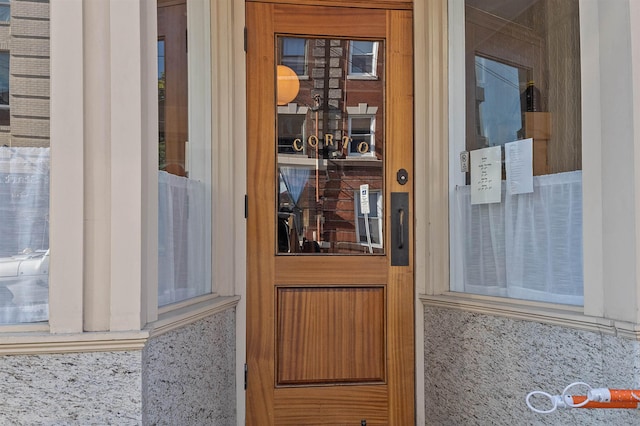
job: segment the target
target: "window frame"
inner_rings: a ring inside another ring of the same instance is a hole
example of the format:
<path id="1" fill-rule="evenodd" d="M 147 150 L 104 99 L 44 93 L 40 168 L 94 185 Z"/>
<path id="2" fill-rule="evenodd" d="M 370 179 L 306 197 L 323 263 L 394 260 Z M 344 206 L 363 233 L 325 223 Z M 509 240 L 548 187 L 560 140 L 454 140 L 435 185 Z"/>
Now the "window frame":
<path id="1" fill-rule="evenodd" d="M 469 95 L 469 79 L 474 76 L 471 81 L 475 83 L 475 62 L 467 63 L 469 57 L 465 47 L 468 41 L 466 33 L 466 14 L 469 10 L 464 0 L 448 0 L 449 10 L 448 16 L 449 28 L 448 50 L 449 72 L 449 117 L 466 117 L 467 126 L 459 126 L 457 120 L 450 120 L 448 124 L 449 136 L 449 145 L 448 162 L 449 166 L 448 191 L 448 211 L 449 223 L 451 227 L 456 223 L 455 194 L 455 188 L 467 184 L 468 173 L 461 171 L 460 154 L 468 151 L 469 137 L 469 124 L 469 114 L 472 114 L 471 120 L 475 121 L 475 114 L 471 112 L 467 99 Z M 469 295 L 478 296 L 474 293 L 468 293 L 460 290 L 464 283 L 463 259 L 462 248 L 457 246 L 452 227 L 448 233 L 449 245 L 449 278 L 446 290 L 465 296 Z M 508 302 L 539 303 L 534 301 L 516 299 L 506 296 L 487 296 Z M 518 33 L 515 37 L 519 39 L 530 33 L 528 29 L 517 28 Z M 583 297 L 586 292 L 586 284 L 587 276 L 583 265 Z M 490 58 L 493 52 L 475 49 L 475 55 L 487 54 Z M 532 65 L 525 60 L 521 60 L 524 64 L 517 64 L 526 68 Z M 507 62 L 517 63 L 512 58 L 507 57 Z M 565 306 L 560 304 L 549 303 L 550 306 Z M 583 216 L 583 230 L 587 225 Z M 583 39 L 582 28 L 579 40 Z M 583 264 L 587 261 L 583 256 Z M 471 13 L 476 13 L 472 7 Z M 583 70 L 585 65 L 580 65 Z M 583 240 L 583 252 L 585 249 Z"/>
<path id="2" fill-rule="evenodd" d="M 376 117 L 375 113 L 371 114 L 368 113 L 364 114 L 350 113 L 349 111 L 347 120 L 348 124 L 348 132 L 350 139 L 349 147 L 347 156 L 350 158 L 364 158 L 375 157 L 376 124 Z M 370 119 L 369 133 L 357 134 L 360 136 L 367 137 L 369 146 L 367 151 L 362 153 L 358 151 L 358 147 L 353 139 L 352 122 L 355 119 Z M 351 107 L 347 107 L 348 110 Z"/>
<path id="3" fill-rule="evenodd" d="M 208 2 L 186 1 L 188 37 L 187 76 L 188 76 L 187 93 L 188 139 L 185 144 L 185 169 L 188 179 L 202 188 L 204 195 L 202 202 L 205 211 L 200 213 L 204 214 L 202 235 L 204 235 L 203 274 L 206 283 L 195 295 L 185 298 L 180 298 L 161 304 L 158 299 L 158 312 L 162 314 L 211 297 L 216 297 L 212 276 L 212 216 L 212 180 L 213 172 L 211 138 L 211 113 L 212 97 L 211 80 L 212 76 L 211 65 L 211 42 L 210 13 Z M 163 50 L 164 67 L 166 71 L 166 44 Z M 191 286 L 185 290 L 194 290 Z M 157 37 L 158 42 L 164 39 Z M 161 119 L 159 110 L 158 120 Z"/>
<path id="4" fill-rule="evenodd" d="M 450 292 L 449 287 L 451 281 L 449 263 L 455 256 L 449 243 L 450 185 L 458 171 L 460 158 L 453 141 L 460 140 L 459 106 L 464 104 L 464 89 L 452 84 L 456 77 L 464 76 L 464 51 L 452 49 L 456 44 L 464 46 L 455 16 L 463 16 L 464 4 L 461 0 L 443 0 L 416 8 L 417 19 L 447 31 L 427 31 L 423 26 L 415 26 L 416 51 L 430 51 L 425 60 L 416 62 L 416 75 L 426 75 L 426 79 L 417 83 L 415 109 L 417 115 L 430 110 L 423 120 L 416 120 L 416 135 L 424 135 L 426 143 L 415 144 L 416 162 L 425 166 L 416 168 L 416 183 L 425 187 L 425 192 L 416 191 L 416 235 L 426 236 L 416 239 L 416 256 L 426 260 L 425 269 L 417 271 L 416 284 L 420 310 L 425 307 L 446 307 L 487 314 L 539 321 L 546 323 L 640 339 L 638 305 L 637 299 L 628 295 L 637 293 L 638 288 L 635 272 L 636 259 L 631 254 L 638 238 L 628 228 L 637 222 L 637 210 L 606 209 L 604 200 L 637 202 L 637 191 L 630 188 L 637 179 L 630 179 L 629 171 L 637 169 L 634 162 L 623 168 L 613 162 L 612 158 L 626 162 L 634 158 L 633 120 L 630 114 L 620 115 L 620 103 L 637 106 L 636 113 L 640 110 L 640 99 L 630 71 L 640 58 L 619 45 L 639 38 L 640 28 L 636 26 L 640 5 L 622 3 L 602 5 L 596 1 L 580 0 L 579 9 L 581 67 L 583 186 L 590 189 L 583 194 L 583 227 L 588 230 L 583 237 L 584 307 L 576 307 Z M 612 238 L 611 230 L 616 230 L 616 239 Z"/>
<path id="5" fill-rule="evenodd" d="M 349 44 L 348 68 L 347 79 L 377 79 L 378 55 L 380 42 L 376 40 L 351 40 Z M 368 42 L 372 43 L 372 51 L 357 56 L 371 57 L 371 72 L 354 72 L 352 68 L 353 64 L 354 48 L 354 42 Z"/>
<path id="6" fill-rule="evenodd" d="M 237 101 L 240 109 L 245 104 L 236 100 L 243 97 L 237 90 L 238 82 L 245 81 L 244 63 L 236 55 L 227 35 L 233 33 L 235 38 L 240 39 L 244 30 L 238 24 L 243 20 L 239 16 L 233 19 L 219 7 L 211 4 L 206 13 L 197 11 L 186 16 L 210 23 L 205 38 L 207 51 L 200 55 L 199 60 L 209 67 L 210 77 L 198 96 L 189 98 L 189 110 L 197 109 L 207 125 L 199 130 L 204 133 L 204 140 L 210 143 L 210 152 L 206 154 L 190 149 L 190 169 L 209 166 L 211 177 L 209 202 L 211 206 L 210 232 L 212 237 L 209 267 L 211 268 L 211 291 L 206 294 L 167 305 L 158 308 L 158 281 L 153 276 L 155 270 L 149 272 L 149 280 L 145 281 L 146 301 L 143 307 L 146 311 L 146 327 L 152 330 L 151 335 L 162 334 L 203 318 L 214 313 L 233 308 L 243 309 L 235 284 L 244 277 L 244 265 L 236 260 L 239 252 L 244 252 L 243 232 L 236 212 L 244 208 L 245 199 L 237 188 L 244 186 L 245 178 L 242 172 L 243 168 L 244 148 L 235 141 L 243 139 L 245 125 L 242 119 L 235 120 L 229 119 L 237 112 L 228 108 Z M 149 173 L 157 175 L 157 132 L 150 142 L 150 150 L 156 154 L 154 166 Z M 150 267 L 157 259 L 157 250 L 150 253 Z M 157 102 L 157 83 L 149 97 Z M 149 61 L 157 61 L 156 51 L 149 53 Z M 189 138 L 193 138 L 194 132 L 190 116 Z M 227 241 L 237 241 L 231 250 Z M 150 208 L 157 210 L 157 200 Z M 186 2 L 193 7 L 199 2 Z M 192 29 L 192 21 L 188 21 L 187 27 Z M 148 228 L 157 235 L 157 224 L 155 229 Z M 195 36 L 196 32 L 190 31 L 190 36 Z M 216 78 L 219 84 L 212 84 Z M 225 0 L 231 3 L 238 0 Z M 215 27 L 217 31 L 210 30 Z"/>
<path id="7" fill-rule="evenodd" d="M 278 154 L 283 155 L 287 154 L 296 156 L 299 155 L 306 155 L 308 144 L 306 143 L 307 139 L 306 126 L 306 116 L 310 108 L 306 106 L 301 106 L 296 103 L 290 103 L 287 105 L 277 107 L 277 122 L 279 127 L 282 123 L 281 117 L 299 120 L 301 121 L 301 132 L 302 136 L 301 140 L 306 142 L 300 144 L 302 149 L 300 151 L 289 153 L 281 153 L 279 149 L 284 148 L 287 146 L 278 144 Z M 279 130 L 277 135 L 280 135 Z"/>
<path id="8" fill-rule="evenodd" d="M 217 189 L 211 202 L 215 210 L 212 225 L 217 238 L 212 244 L 212 259 L 216 292 L 160 312 L 157 305 L 157 268 L 158 156 L 156 2 L 146 2 L 133 12 L 124 2 L 105 6 L 99 2 L 84 5 L 78 2 L 53 2 L 49 7 L 51 24 L 50 45 L 51 76 L 50 95 L 52 156 L 50 201 L 51 263 L 49 299 L 50 313 L 48 323 L 0 326 L 0 354 L 14 354 L 88 351 L 141 350 L 149 338 L 230 309 L 241 309 L 238 285 L 243 279 L 245 267 L 241 260 L 245 245 L 242 212 L 244 208 L 244 147 L 236 141 L 243 140 L 245 124 L 241 112 L 245 105 L 242 94 L 246 75 L 243 60 L 227 37 L 232 32 L 234 40 L 242 40 L 242 16 L 212 9 L 210 16 L 220 31 L 208 35 L 217 61 L 212 61 L 214 79 L 222 83 L 211 88 L 211 106 L 205 113 L 216 125 L 212 130 L 212 158 L 217 167 L 211 185 Z M 119 47 L 105 57 L 105 67 L 86 67 L 87 50 L 97 53 L 104 44 Z M 127 154 L 117 156 L 117 161 L 105 162 L 100 150 L 88 150 L 85 142 L 88 135 L 108 152 Z M 87 37 L 86 28 L 94 26 L 102 32 L 106 37 Z M 87 188 L 99 188 L 95 196 L 87 195 Z M 88 93 L 96 99 L 96 103 L 86 104 Z M 109 24 L 119 26 L 119 31 L 109 31 Z M 226 241 L 234 241 L 234 248 L 230 248 Z"/>

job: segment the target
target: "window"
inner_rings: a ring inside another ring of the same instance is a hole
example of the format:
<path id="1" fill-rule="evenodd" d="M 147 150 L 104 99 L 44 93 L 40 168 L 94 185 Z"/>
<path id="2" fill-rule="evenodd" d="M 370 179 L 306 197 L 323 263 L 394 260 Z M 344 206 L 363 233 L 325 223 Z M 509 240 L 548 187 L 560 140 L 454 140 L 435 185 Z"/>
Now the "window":
<path id="1" fill-rule="evenodd" d="M 501 3 L 484 0 L 466 0 L 462 15 L 456 17 L 451 36 L 451 58 L 463 58 L 464 70 L 453 70 L 452 96 L 453 116 L 466 116 L 464 132 L 452 126 L 450 199 L 451 223 L 451 274 L 453 291 L 575 305 L 583 305 L 582 208 L 580 66 L 578 0 L 555 3 L 540 0 L 519 0 Z M 471 160 L 466 169 L 461 168 L 460 153 Z M 521 175 L 516 177 L 510 173 L 517 167 Z M 464 93 L 464 97 L 456 97 L 453 93 Z"/>
<path id="2" fill-rule="evenodd" d="M 356 233 L 359 243 L 364 246 L 370 246 L 374 248 L 383 248 L 382 226 L 383 212 L 382 192 L 378 190 L 373 191 L 369 191 L 369 212 L 366 216 L 361 210 L 360 191 L 354 191 L 355 202 L 354 205 L 357 219 L 356 224 Z"/>
<path id="3" fill-rule="evenodd" d="M 307 75 L 306 62 L 306 39 L 300 38 L 280 38 L 282 44 L 281 51 L 282 53 L 281 64 L 289 67 L 299 76 L 303 76 Z"/>
<path id="4" fill-rule="evenodd" d="M 10 91 L 9 82 L 10 74 L 9 76 L 10 64 L 10 56 L 9 52 L 0 52 L 0 126 L 10 126 Z"/>
<path id="5" fill-rule="evenodd" d="M 383 253 L 380 236 L 382 223 L 375 202 L 367 221 L 362 217 L 358 220 L 353 191 L 362 184 L 370 185 L 371 191 L 380 191 L 383 186 L 384 140 L 384 79 L 365 79 L 348 81 L 351 40 L 325 38 L 293 39 L 277 36 L 275 44 L 277 50 L 276 76 L 277 134 L 274 149 L 277 153 L 277 168 L 280 180 L 275 188 L 277 203 L 277 253 L 282 255 L 297 253 L 320 255 L 325 254 L 347 254 L 362 255 Z M 295 52 L 292 46 L 298 46 L 297 59 L 306 61 L 304 66 L 297 69 L 307 69 L 310 75 L 299 78 L 284 63 L 296 68 Z M 368 228 L 373 239 L 370 251 L 365 235 Z M 379 63 L 379 76 L 384 76 L 384 64 Z M 378 45 L 379 42 L 367 42 L 369 50 Z M 303 46 L 307 49 L 305 58 Z"/>
<path id="6" fill-rule="evenodd" d="M 0 22 L 6 22 L 10 21 L 10 16 L 11 12 L 10 5 L 10 0 L 0 0 Z"/>
<path id="7" fill-rule="evenodd" d="M 212 238 L 211 233 L 211 106 L 209 24 L 208 2 L 158 1 L 158 86 L 159 118 L 158 153 L 159 157 L 158 260 L 158 303 L 160 307 L 212 293 L 211 266 Z M 185 33 L 189 35 L 185 44 Z"/>
<path id="8" fill-rule="evenodd" d="M 278 154 L 291 154 L 306 155 L 307 144 L 302 141 L 307 141 L 305 129 L 306 113 L 308 108 L 302 107 L 302 112 L 294 114 L 278 113 Z M 298 109 L 296 105 L 292 105 L 294 109 Z M 288 106 L 283 109 L 287 110 Z"/>
<path id="9" fill-rule="evenodd" d="M 476 104 L 477 132 L 478 146 L 489 146 L 502 145 L 520 138 L 523 121 L 521 111 L 521 96 L 520 89 L 526 79 L 526 71 L 517 67 L 488 58 L 476 55 L 475 60 L 476 83 L 478 95 Z"/>
<path id="10" fill-rule="evenodd" d="M 351 138 L 349 149 L 349 156 L 372 156 L 375 151 L 375 117 L 365 116 L 349 116 L 349 134 Z"/>
<path id="11" fill-rule="evenodd" d="M 30 323 L 48 320 L 49 221 L 49 148 L 27 147 L 0 147 L 0 324 Z"/>
<path id="12" fill-rule="evenodd" d="M 165 168 L 167 163 L 166 154 L 165 123 L 165 109 L 166 87 L 165 56 L 165 39 L 161 39 L 157 41 L 158 69 L 158 129 L 159 133 L 158 137 L 159 151 L 159 169 L 161 170 Z"/>
<path id="13" fill-rule="evenodd" d="M 378 42 L 372 41 L 351 41 L 349 48 L 349 77 L 377 77 L 377 64 Z"/>
<path id="14" fill-rule="evenodd" d="M 28 37 L 21 39 L 20 43 L 13 43 L 15 36 L 5 30 L 0 36 L 0 44 L 11 47 L 12 51 L 0 51 L 0 126 L 6 126 L 0 133 L 0 325 L 22 324 L 44 322 L 49 319 L 49 247 L 50 159 L 48 78 L 34 74 L 33 69 L 49 69 L 49 57 L 41 52 L 39 43 Z M 48 5 L 38 3 L 31 9 L 25 11 L 22 22 L 29 26 L 42 24 L 40 16 L 48 9 Z M 20 105 L 15 107 L 14 113 L 21 116 L 22 129 L 10 129 L 10 96 L 19 96 L 22 101 Z M 21 83 L 10 93 L 10 68 L 11 54 L 23 59 L 13 64 L 15 73 L 21 75 Z M 9 23 L 10 13 L 10 1 L 0 0 L 0 22 L 4 25 Z"/>

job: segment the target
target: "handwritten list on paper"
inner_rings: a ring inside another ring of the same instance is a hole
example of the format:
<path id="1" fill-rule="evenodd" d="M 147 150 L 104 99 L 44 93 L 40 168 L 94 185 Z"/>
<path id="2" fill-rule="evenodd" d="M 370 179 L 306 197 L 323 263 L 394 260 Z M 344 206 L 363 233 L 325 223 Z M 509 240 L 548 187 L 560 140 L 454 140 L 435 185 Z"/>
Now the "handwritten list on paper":
<path id="1" fill-rule="evenodd" d="M 471 204 L 476 204 L 499 203 L 501 200 L 501 146 L 496 146 L 487 148 L 471 151 Z"/>
<path id="2" fill-rule="evenodd" d="M 533 192 L 533 139 L 530 138 L 505 144 L 505 158 L 506 168 L 507 190 L 510 195 L 529 193 Z"/>

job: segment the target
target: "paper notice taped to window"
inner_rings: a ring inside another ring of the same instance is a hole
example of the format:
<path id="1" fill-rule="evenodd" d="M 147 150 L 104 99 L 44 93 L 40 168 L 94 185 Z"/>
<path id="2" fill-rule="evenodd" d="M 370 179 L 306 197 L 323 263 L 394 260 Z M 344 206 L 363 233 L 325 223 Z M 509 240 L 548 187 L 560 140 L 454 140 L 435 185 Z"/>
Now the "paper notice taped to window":
<path id="1" fill-rule="evenodd" d="M 501 199 L 501 146 L 496 146 L 487 148 L 471 151 L 471 204 L 476 204 L 499 203 Z"/>
<path id="2" fill-rule="evenodd" d="M 507 187 L 507 191 L 509 195 L 513 195 L 533 192 L 533 139 L 529 138 L 508 143 L 505 144 L 506 183 Z"/>

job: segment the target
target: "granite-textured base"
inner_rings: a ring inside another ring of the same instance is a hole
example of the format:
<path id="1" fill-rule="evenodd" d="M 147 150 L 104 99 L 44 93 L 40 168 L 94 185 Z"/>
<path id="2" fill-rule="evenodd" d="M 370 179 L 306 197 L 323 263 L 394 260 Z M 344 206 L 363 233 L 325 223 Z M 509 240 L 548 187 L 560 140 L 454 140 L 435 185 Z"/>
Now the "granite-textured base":
<path id="1" fill-rule="evenodd" d="M 0 425 L 139 425 L 141 421 L 141 352 L 109 352 L 107 353 L 81 353 L 69 354 L 4 356 L 0 357 Z"/>
<path id="2" fill-rule="evenodd" d="M 235 309 L 230 309 L 205 319 L 151 339 L 143 351 L 143 425 L 236 425 L 235 338 Z"/>
<path id="3" fill-rule="evenodd" d="M 543 390 L 553 395 L 560 394 L 567 385 L 577 381 L 585 382 L 594 387 L 623 388 L 638 388 L 640 376 L 640 342 L 616 337 L 528 321 L 517 320 L 444 308 L 427 306 L 425 310 L 425 393 L 426 425 L 640 425 L 640 411 L 619 409 L 559 409 L 549 414 L 536 414 L 526 406 L 525 397 L 531 390 Z M 584 394 L 584 388 L 577 388 L 575 394 Z"/>
<path id="4" fill-rule="evenodd" d="M 194 323 L 151 339 L 142 351 L 101 352 L 37 355 L 0 356 L 0 425 L 182 425 L 236 425 L 235 334 L 235 309 L 230 309 Z"/>

